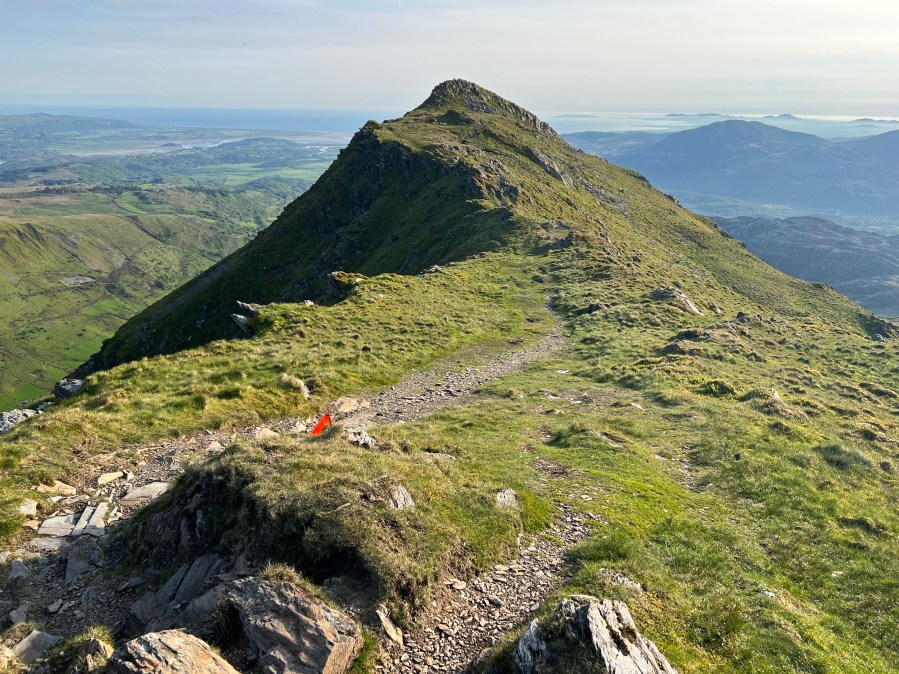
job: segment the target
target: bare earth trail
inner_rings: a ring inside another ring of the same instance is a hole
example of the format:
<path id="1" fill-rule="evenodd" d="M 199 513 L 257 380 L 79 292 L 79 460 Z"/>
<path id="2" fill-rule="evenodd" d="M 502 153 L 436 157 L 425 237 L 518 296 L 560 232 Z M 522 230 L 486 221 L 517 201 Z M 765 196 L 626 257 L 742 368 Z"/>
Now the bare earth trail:
<path id="1" fill-rule="evenodd" d="M 14 593 L 8 587 L 0 592 L 0 616 L 21 608 L 29 621 L 41 624 L 44 631 L 63 637 L 76 635 L 91 625 L 103 624 L 115 627 L 125 623 L 130 605 L 159 579 L 147 573 L 128 579 L 106 570 L 103 541 L 129 521 L 130 516 L 176 479 L 186 464 L 213 457 L 234 441 L 255 439 L 270 433 L 305 433 L 309 420 L 288 418 L 263 425 L 201 433 L 142 447 L 130 447 L 92 459 L 92 470 L 71 479 L 75 494 L 58 494 L 54 514 L 27 522 L 17 540 L 19 546 L 0 554 L 3 562 L 23 559 L 29 574 Z M 420 616 L 401 647 L 384 637 L 379 672 L 463 672 L 509 630 L 526 623 L 530 615 L 564 580 L 564 550 L 585 537 L 588 530 L 580 516 L 561 503 L 548 535 L 520 545 L 517 557 L 466 582 L 450 579 L 440 597 Z M 366 400 L 340 398 L 328 408 L 345 428 L 370 429 L 383 424 L 414 421 L 445 407 L 467 404 L 477 400 L 477 388 L 525 367 L 528 363 L 557 356 L 564 348 L 565 338 L 559 331 L 542 337 L 538 342 L 498 353 L 450 356 Z M 140 487 L 150 495 L 136 499 Z M 88 524 L 84 534 L 78 529 Z"/>

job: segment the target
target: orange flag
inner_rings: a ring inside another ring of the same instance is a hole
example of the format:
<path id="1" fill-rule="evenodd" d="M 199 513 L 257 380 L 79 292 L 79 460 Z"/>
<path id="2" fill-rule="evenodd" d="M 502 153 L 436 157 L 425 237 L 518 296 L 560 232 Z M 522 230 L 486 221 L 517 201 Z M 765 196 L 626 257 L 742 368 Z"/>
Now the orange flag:
<path id="1" fill-rule="evenodd" d="M 332 421 L 330 415 L 326 413 L 321 418 L 312 430 L 311 433 L 312 436 L 317 436 L 321 434 L 325 429 L 333 426 Z"/>

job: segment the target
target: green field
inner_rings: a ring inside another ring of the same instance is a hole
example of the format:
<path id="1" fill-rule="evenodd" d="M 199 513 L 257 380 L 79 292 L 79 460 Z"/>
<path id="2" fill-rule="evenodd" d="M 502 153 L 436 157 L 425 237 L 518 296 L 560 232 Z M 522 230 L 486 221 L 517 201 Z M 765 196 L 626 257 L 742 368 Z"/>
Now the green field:
<path id="1" fill-rule="evenodd" d="M 0 183 L 0 409 L 8 409 L 45 394 L 54 382 L 87 360 L 125 320 L 247 242 L 276 217 L 289 201 L 308 187 L 329 165 L 337 148 L 304 147 L 291 142 L 259 139 L 194 151 L 165 154 L 13 162 L 1 165 L 0 178 L 19 177 L 15 181 Z"/>

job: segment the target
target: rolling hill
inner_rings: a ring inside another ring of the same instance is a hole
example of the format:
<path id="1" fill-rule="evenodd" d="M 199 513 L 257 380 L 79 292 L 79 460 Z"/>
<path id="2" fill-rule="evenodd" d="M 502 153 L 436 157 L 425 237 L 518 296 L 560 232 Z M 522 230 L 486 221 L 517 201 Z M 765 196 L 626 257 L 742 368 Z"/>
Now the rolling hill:
<path id="1" fill-rule="evenodd" d="M 128 318 L 248 241 L 326 169 L 337 148 L 305 147 L 291 141 L 262 138 L 155 154 L 88 157 L 56 156 L 50 159 L 9 161 L 0 166 L 0 411 L 46 395 L 55 382 L 80 364 Z M 70 119 L 72 127 L 79 130 L 94 129 L 96 120 Z M 61 121 L 55 118 L 53 129 L 59 130 Z"/>
<path id="2" fill-rule="evenodd" d="M 726 120 L 667 135 L 631 134 L 627 137 L 574 134 L 567 138 L 576 145 L 588 151 L 600 153 L 621 164 L 641 172 L 662 190 L 673 193 L 692 207 L 724 216 L 748 214 L 764 217 L 768 214 L 786 211 L 794 215 L 811 213 L 888 222 L 899 214 L 899 165 L 895 158 L 899 132 L 892 131 L 872 136 L 847 140 L 829 140 L 756 122 Z"/>
<path id="3" fill-rule="evenodd" d="M 843 226 L 818 218 L 790 218 L 779 220 L 743 217 L 739 218 L 715 218 L 716 222 L 727 232 L 747 245 L 752 252 L 773 266 L 793 276 L 807 280 L 826 282 L 872 311 L 884 316 L 899 317 L 899 236 L 889 236 Z"/>

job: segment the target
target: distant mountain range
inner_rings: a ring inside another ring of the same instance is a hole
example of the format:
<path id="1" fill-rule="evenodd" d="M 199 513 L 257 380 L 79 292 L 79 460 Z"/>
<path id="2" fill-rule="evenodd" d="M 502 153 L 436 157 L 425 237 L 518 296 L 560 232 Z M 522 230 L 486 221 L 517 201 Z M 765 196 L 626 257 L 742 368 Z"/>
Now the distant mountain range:
<path id="1" fill-rule="evenodd" d="M 899 317 L 899 236 L 888 236 L 843 226 L 820 218 L 810 217 L 798 217 L 783 219 L 767 219 L 747 217 L 732 218 L 716 218 L 716 222 L 731 235 L 744 243 L 749 250 L 773 266 L 795 277 L 827 283 L 872 311 L 888 317 Z"/>
<path id="2" fill-rule="evenodd" d="M 727 215 L 750 210 L 760 215 L 773 205 L 822 214 L 886 217 L 899 216 L 899 130 L 851 140 L 828 140 L 809 134 L 790 131 L 759 122 L 727 120 L 672 134 L 633 133 L 621 134 L 580 133 L 567 135 L 566 139 L 577 147 L 639 171 L 660 189 L 673 193 L 692 207 Z M 728 200 L 742 202 L 736 209 L 725 208 Z M 710 200 L 724 207 L 708 207 Z"/>

